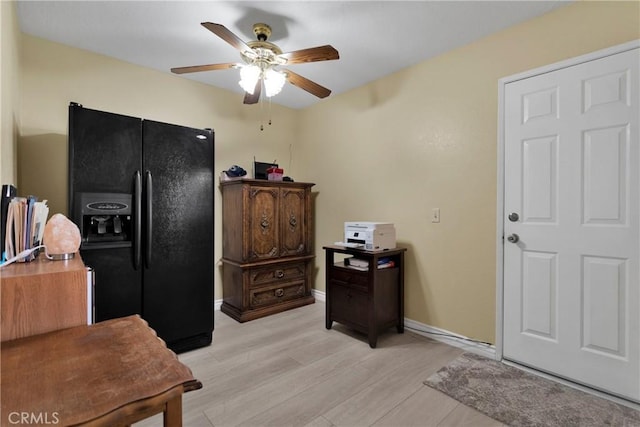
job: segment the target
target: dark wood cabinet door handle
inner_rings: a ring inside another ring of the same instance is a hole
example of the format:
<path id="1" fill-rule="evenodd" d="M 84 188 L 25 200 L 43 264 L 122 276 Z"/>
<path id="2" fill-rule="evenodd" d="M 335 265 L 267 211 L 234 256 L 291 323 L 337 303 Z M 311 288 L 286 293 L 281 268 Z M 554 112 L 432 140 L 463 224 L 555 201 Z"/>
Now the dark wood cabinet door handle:
<path id="1" fill-rule="evenodd" d="M 283 278 L 285 274 L 283 270 L 277 270 L 274 272 L 274 276 L 277 278 Z"/>
<path id="2" fill-rule="evenodd" d="M 284 296 L 284 289 L 280 288 L 279 288 L 275 290 L 275 295 L 276 297 L 280 297 Z"/>

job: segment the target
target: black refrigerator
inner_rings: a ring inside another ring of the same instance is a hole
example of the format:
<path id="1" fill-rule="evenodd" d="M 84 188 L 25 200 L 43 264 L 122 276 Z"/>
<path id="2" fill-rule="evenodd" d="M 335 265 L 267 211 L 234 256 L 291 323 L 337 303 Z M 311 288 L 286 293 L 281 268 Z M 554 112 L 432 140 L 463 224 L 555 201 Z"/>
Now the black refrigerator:
<path id="1" fill-rule="evenodd" d="M 80 252 L 84 262 L 95 271 L 94 310 L 96 322 L 139 313 L 175 353 L 209 345 L 212 339 L 214 298 L 213 291 L 213 190 L 214 132 L 210 129 L 197 129 L 85 108 L 76 102 L 69 105 L 69 215 L 80 229 L 82 237 Z"/>

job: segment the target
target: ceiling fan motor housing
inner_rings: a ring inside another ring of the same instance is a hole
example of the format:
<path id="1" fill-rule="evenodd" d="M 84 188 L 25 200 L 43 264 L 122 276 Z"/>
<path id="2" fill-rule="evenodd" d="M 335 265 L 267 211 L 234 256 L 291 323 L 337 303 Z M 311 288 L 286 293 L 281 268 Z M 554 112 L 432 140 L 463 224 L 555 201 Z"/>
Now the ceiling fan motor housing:
<path id="1" fill-rule="evenodd" d="M 271 36 L 272 29 L 269 25 L 262 23 L 256 23 L 253 27 L 254 34 L 256 35 L 257 41 L 249 41 L 247 44 L 255 54 L 245 52 L 241 52 L 241 56 L 246 63 L 258 65 L 263 69 L 267 68 L 270 66 L 286 64 L 286 60 L 277 60 L 275 56 L 282 54 L 282 50 L 276 45 L 266 40 Z"/>
<path id="2" fill-rule="evenodd" d="M 262 23 L 256 23 L 253 27 L 254 34 L 255 34 L 257 39 L 260 41 L 266 41 L 271 35 L 272 31 L 270 26 L 266 24 Z"/>

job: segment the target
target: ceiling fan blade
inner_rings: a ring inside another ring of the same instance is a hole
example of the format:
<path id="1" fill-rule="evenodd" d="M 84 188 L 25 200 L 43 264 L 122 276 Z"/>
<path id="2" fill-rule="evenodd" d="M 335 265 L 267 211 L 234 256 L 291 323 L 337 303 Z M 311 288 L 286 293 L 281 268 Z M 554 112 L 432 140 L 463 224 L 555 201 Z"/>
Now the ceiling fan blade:
<path id="1" fill-rule="evenodd" d="M 288 70 L 283 70 L 286 74 L 287 80 L 292 84 L 320 98 L 324 98 L 328 96 L 332 91 L 308 79 Z"/>
<path id="2" fill-rule="evenodd" d="M 224 40 L 235 48 L 241 52 L 252 52 L 252 49 L 242 40 L 232 32 L 223 25 L 209 22 L 204 22 L 200 24 Z"/>
<path id="3" fill-rule="evenodd" d="M 178 74 L 190 73 L 194 72 L 209 71 L 227 69 L 238 67 L 238 63 L 222 63 L 220 64 L 211 64 L 205 65 L 191 66 L 171 68 L 171 72 Z"/>
<path id="4" fill-rule="evenodd" d="M 260 78 L 256 83 L 255 89 L 254 90 L 254 94 L 252 95 L 247 92 L 246 91 L 244 99 L 243 103 L 246 104 L 256 104 L 259 100 L 261 93 L 261 88 L 262 86 Z"/>
<path id="5" fill-rule="evenodd" d="M 287 60 L 287 64 L 291 64 L 340 59 L 339 58 L 339 54 L 337 50 L 330 45 L 326 45 L 289 52 L 278 55 L 278 58 L 282 58 Z"/>

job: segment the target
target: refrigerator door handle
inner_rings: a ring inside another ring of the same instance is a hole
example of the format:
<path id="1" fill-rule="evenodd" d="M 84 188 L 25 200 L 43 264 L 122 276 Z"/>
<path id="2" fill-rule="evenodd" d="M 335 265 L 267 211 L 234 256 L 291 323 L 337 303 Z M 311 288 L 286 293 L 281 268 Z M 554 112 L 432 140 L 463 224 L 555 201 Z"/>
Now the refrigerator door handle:
<path id="1" fill-rule="evenodd" d="M 145 173 L 146 177 L 146 212 L 145 216 L 146 226 L 146 241 L 145 260 L 145 264 L 146 268 L 150 268 L 152 253 L 152 186 L 152 177 L 151 172 L 147 170 Z"/>
<path id="2" fill-rule="evenodd" d="M 136 270 L 140 267 L 141 261 L 142 226 L 142 215 L 141 211 L 142 205 L 142 190 L 141 175 L 140 171 L 136 171 L 134 179 L 134 239 L 133 243 L 134 247 L 134 267 Z"/>

